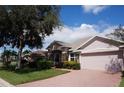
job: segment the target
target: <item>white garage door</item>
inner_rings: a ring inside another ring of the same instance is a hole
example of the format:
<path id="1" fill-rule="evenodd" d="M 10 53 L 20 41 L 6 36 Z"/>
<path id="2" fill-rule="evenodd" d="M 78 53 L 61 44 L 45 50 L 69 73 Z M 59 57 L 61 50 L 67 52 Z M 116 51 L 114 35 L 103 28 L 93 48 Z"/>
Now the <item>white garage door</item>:
<path id="1" fill-rule="evenodd" d="M 80 59 L 81 69 L 88 69 L 101 70 L 105 70 L 105 68 L 106 64 L 110 64 L 110 62 L 112 59 L 116 59 L 119 57 L 116 55 L 102 55 L 98 56 L 100 55 L 96 56 L 84 56 L 82 55 Z"/>

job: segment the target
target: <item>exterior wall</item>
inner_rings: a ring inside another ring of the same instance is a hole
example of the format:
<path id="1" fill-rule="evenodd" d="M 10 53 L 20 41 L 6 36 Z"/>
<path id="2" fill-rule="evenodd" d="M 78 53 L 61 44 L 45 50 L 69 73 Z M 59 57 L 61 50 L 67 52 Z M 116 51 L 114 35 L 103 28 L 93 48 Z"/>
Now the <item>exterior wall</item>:
<path id="1" fill-rule="evenodd" d="M 63 55 L 62 56 L 61 59 L 62 57 L 62 62 L 68 61 L 68 57 L 69 59 L 68 54 L 69 53 L 65 52 L 61 54 Z"/>
<path id="2" fill-rule="evenodd" d="M 118 58 L 122 53 L 119 51 L 108 51 L 106 52 L 102 51 L 104 52 L 99 52 L 87 53 L 82 53 L 81 56 L 102 56 L 109 55 L 107 56 L 112 55 L 118 55 Z"/>
<path id="3" fill-rule="evenodd" d="M 114 46 L 104 42 L 97 40 L 95 40 L 95 41 L 89 44 L 89 45 L 84 48 L 80 49 L 82 53 L 79 58 L 81 66 L 81 69 L 89 69 L 100 70 L 105 71 L 106 65 L 110 65 L 112 61 L 117 62 L 118 62 L 118 59 L 121 54 L 122 56 L 122 53 L 120 52 L 118 47 Z M 113 51 L 110 49 L 114 49 Z M 95 51 L 95 52 L 93 51 L 94 49 Z M 106 50 L 108 51 L 105 51 Z M 112 51 L 109 51 L 110 50 Z M 86 52 L 87 51 L 89 52 Z"/>
<path id="4" fill-rule="evenodd" d="M 68 56 L 68 61 L 71 61 L 71 58 L 69 53 Z"/>
<path id="5" fill-rule="evenodd" d="M 105 51 L 101 52 L 89 53 L 84 53 L 80 54 L 80 59 L 81 69 L 89 69 L 100 70 L 105 71 L 106 69 L 106 65 L 107 65 L 111 66 L 113 61 L 115 64 L 120 64 L 120 61 L 119 60 L 123 58 L 123 52 L 119 50 L 117 51 L 111 51 L 103 52 Z"/>
<path id="6" fill-rule="evenodd" d="M 97 40 L 95 41 L 83 49 L 79 49 L 82 50 L 90 50 L 97 49 L 101 49 L 104 48 L 102 49 L 109 48 L 107 49 L 112 48 L 118 49 L 118 47 L 111 45 L 110 45 L 107 43 L 105 43 Z"/>
<path id="7" fill-rule="evenodd" d="M 68 47 L 64 47 L 61 45 L 55 42 L 55 43 L 51 45 L 48 49 L 48 58 L 52 60 L 53 60 L 53 62 L 58 64 L 59 63 L 63 62 L 68 61 L 68 52 L 69 48 Z M 55 60 L 56 58 L 57 60 L 56 55 L 59 55 L 59 60 L 60 58 L 59 62 L 55 62 Z M 62 53 L 56 53 L 56 51 L 60 51 Z"/>
<path id="8" fill-rule="evenodd" d="M 59 49 L 60 45 L 55 43 L 52 47 L 52 50 L 60 50 L 60 47 Z"/>
<path id="9" fill-rule="evenodd" d="M 48 50 L 48 51 L 52 52 L 50 51 L 57 50 L 61 50 L 61 45 L 60 45 L 56 43 L 55 43 L 49 47 Z"/>

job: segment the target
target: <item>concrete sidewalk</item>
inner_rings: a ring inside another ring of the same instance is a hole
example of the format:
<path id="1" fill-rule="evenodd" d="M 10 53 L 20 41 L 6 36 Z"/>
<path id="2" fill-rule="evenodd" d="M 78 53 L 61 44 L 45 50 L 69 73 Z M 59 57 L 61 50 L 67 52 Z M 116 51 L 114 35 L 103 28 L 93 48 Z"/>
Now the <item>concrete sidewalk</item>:
<path id="1" fill-rule="evenodd" d="M 15 86 L 11 84 L 0 78 L 0 87 L 13 87 Z"/>

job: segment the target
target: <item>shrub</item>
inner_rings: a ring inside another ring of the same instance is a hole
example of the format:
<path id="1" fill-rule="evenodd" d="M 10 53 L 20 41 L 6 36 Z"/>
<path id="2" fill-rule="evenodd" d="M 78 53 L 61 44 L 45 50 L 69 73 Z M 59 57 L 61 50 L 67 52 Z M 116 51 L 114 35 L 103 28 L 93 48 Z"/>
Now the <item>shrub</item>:
<path id="1" fill-rule="evenodd" d="M 64 68 L 70 69 L 79 70 L 80 68 L 80 63 L 78 63 L 74 61 L 66 61 L 68 62 L 64 62 L 63 67 Z"/>
<path id="2" fill-rule="evenodd" d="M 28 65 L 23 66 L 25 67 L 34 68 L 37 68 L 38 67 L 37 62 L 33 61 L 35 62 L 28 62 Z"/>
<path id="3" fill-rule="evenodd" d="M 57 68 L 62 68 L 63 66 L 63 62 L 59 62 L 61 63 L 56 63 L 55 66 Z"/>
<path id="4" fill-rule="evenodd" d="M 48 60 L 39 60 L 38 62 L 37 60 L 37 65 L 38 69 L 50 69 L 51 68 L 53 64 L 52 61 Z"/>

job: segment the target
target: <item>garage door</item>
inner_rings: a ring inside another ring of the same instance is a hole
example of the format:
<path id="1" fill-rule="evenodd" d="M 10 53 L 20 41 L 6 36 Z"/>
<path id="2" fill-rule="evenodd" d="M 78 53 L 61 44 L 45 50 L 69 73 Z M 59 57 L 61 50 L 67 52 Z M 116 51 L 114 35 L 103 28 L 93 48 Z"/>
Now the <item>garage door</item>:
<path id="1" fill-rule="evenodd" d="M 88 69 L 101 70 L 105 70 L 105 68 L 106 64 L 110 64 L 110 63 L 112 60 L 113 58 L 114 60 L 118 58 L 118 55 L 116 54 L 111 55 L 113 54 L 107 54 L 109 55 L 105 54 L 102 55 L 99 53 L 96 54 L 98 55 L 94 54 L 88 54 L 82 55 L 80 59 L 81 69 Z"/>

